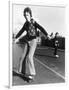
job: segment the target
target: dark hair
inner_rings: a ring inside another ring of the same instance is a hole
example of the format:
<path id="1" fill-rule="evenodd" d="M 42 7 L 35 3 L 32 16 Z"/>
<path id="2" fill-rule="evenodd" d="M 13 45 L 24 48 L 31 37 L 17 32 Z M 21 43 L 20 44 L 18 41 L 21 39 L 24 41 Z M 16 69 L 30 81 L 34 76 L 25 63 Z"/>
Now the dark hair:
<path id="1" fill-rule="evenodd" d="M 28 12 L 32 18 L 32 12 L 30 8 L 28 7 L 27 6 L 24 10 L 24 18 L 27 11 Z"/>

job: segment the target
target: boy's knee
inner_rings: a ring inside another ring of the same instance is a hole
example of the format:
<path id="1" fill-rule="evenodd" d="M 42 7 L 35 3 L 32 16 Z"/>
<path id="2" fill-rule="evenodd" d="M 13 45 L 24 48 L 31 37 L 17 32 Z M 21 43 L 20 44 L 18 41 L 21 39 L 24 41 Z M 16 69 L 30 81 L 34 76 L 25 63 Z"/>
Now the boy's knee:
<path id="1" fill-rule="evenodd" d="M 28 58 L 29 60 L 32 59 L 32 55 L 28 55 Z"/>

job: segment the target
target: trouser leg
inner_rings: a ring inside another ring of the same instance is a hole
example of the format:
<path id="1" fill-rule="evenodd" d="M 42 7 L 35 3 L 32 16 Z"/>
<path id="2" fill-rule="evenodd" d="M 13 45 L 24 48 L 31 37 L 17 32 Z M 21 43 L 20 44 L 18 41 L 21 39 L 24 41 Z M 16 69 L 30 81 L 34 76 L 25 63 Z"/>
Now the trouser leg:
<path id="1" fill-rule="evenodd" d="M 25 74 L 26 68 L 26 57 L 27 49 L 28 47 L 26 43 L 24 49 L 22 56 L 20 60 L 19 68 L 19 72 L 23 73 L 24 74 Z"/>
<path id="2" fill-rule="evenodd" d="M 57 55 L 57 45 L 55 48 L 54 55 Z"/>
<path id="3" fill-rule="evenodd" d="M 33 58 L 34 54 L 37 44 L 37 39 L 33 39 L 35 40 L 30 41 L 30 45 L 29 52 L 27 57 L 28 65 L 29 70 L 31 75 L 36 75 L 35 66 L 34 67 L 34 62 Z"/>

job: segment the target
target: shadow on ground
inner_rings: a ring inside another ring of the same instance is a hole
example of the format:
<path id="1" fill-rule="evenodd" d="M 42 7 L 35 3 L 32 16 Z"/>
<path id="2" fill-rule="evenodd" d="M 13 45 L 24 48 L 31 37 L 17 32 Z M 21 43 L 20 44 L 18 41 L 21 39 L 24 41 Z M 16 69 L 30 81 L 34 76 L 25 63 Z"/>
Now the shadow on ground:
<path id="1" fill-rule="evenodd" d="M 27 76 L 20 74 L 16 73 L 18 72 L 13 71 L 13 76 L 17 76 L 24 80 L 25 81 L 29 83 L 30 81 L 30 80 Z"/>

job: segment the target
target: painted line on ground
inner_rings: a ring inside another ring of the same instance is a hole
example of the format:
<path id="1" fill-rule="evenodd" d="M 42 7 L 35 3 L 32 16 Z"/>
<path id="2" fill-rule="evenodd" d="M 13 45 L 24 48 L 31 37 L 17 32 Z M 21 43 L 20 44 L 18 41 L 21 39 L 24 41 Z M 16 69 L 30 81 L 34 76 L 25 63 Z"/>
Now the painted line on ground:
<path id="1" fill-rule="evenodd" d="M 45 64 L 40 61 L 36 58 L 34 57 L 36 61 L 43 65 L 44 67 L 48 69 L 54 73 L 58 76 L 65 80 L 65 77 L 63 76 L 62 75 L 51 68 L 49 67 Z"/>

